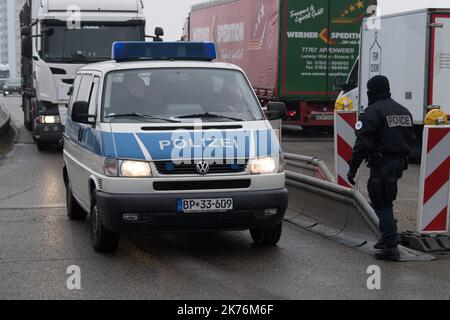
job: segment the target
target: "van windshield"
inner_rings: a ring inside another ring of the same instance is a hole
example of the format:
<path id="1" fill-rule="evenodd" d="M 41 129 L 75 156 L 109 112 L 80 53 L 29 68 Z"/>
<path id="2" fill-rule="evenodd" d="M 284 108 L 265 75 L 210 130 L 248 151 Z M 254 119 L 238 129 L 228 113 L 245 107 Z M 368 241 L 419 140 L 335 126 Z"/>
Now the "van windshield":
<path id="1" fill-rule="evenodd" d="M 124 123 L 137 122 L 188 122 L 200 119 L 207 122 L 258 121 L 265 119 L 262 110 L 248 82 L 242 73 L 234 70 L 214 69 L 183 69 L 171 68 L 167 69 L 130 70 L 110 73 L 106 76 L 103 104 L 103 121 Z"/>

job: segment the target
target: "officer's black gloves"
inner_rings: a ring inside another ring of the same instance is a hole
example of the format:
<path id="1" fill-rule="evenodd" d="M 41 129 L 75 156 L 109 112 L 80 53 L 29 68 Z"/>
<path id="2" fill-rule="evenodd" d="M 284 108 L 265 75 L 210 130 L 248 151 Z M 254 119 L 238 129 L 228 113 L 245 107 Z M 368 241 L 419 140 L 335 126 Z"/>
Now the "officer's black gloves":
<path id="1" fill-rule="evenodd" d="M 350 168 L 349 172 L 347 174 L 348 181 L 349 181 L 351 185 L 355 186 L 356 184 L 355 180 L 356 174 L 358 172 L 354 172 L 357 171 L 352 166 L 352 162 L 353 158 L 347 162 Z"/>
<path id="2" fill-rule="evenodd" d="M 347 175 L 348 180 L 351 184 L 351 185 L 355 186 L 356 184 L 355 179 L 356 175 L 355 173 L 350 171 Z"/>

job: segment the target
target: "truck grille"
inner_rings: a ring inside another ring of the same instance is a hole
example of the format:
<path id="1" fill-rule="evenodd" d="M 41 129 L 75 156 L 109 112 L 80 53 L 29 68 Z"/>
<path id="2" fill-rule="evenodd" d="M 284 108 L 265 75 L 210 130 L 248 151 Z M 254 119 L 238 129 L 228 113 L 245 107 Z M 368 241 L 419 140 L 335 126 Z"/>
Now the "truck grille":
<path id="1" fill-rule="evenodd" d="M 175 164 L 171 161 L 160 161 L 155 163 L 156 168 L 159 174 L 164 175 L 182 175 L 199 174 L 197 170 L 197 162 L 192 162 L 180 164 Z M 248 164 L 248 159 L 244 163 L 238 162 L 231 164 L 220 164 L 214 163 L 209 166 L 209 170 L 207 174 L 216 174 L 237 173 L 241 173 L 245 172 Z"/>

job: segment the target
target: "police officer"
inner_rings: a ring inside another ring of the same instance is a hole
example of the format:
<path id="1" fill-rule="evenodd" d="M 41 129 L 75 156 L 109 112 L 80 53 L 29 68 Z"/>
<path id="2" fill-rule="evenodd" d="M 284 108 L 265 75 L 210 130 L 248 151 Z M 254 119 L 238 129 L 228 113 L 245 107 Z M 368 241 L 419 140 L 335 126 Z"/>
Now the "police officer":
<path id="1" fill-rule="evenodd" d="M 377 259 L 397 261 L 400 257 L 400 253 L 398 249 L 399 239 L 397 229 L 397 221 L 394 217 L 393 204 L 397 197 L 398 187 L 398 181 L 402 176 L 408 165 L 408 158 L 412 151 L 414 136 L 412 115 L 407 109 L 391 99 L 390 85 L 388 79 L 383 76 L 376 76 L 368 81 L 368 89 L 369 107 L 356 125 L 356 131 L 357 139 L 350 162 L 350 169 L 348 175 L 348 181 L 355 185 L 354 179 L 361 164 L 365 159 L 370 170 L 370 178 L 368 184 L 368 190 L 371 203 L 379 218 L 382 237 L 381 241 L 375 245 L 375 249 L 381 250 L 377 255 Z"/>

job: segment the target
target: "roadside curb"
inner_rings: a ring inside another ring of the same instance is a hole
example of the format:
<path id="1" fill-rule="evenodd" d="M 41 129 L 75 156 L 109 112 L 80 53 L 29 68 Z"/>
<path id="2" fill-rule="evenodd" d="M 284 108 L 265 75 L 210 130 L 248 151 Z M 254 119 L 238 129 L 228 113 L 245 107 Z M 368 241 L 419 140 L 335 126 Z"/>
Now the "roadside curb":
<path id="1" fill-rule="evenodd" d="M 0 141 L 3 137 L 3 134 L 9 130 L 10 128 L 10 116 L 0 105 Z"/>

